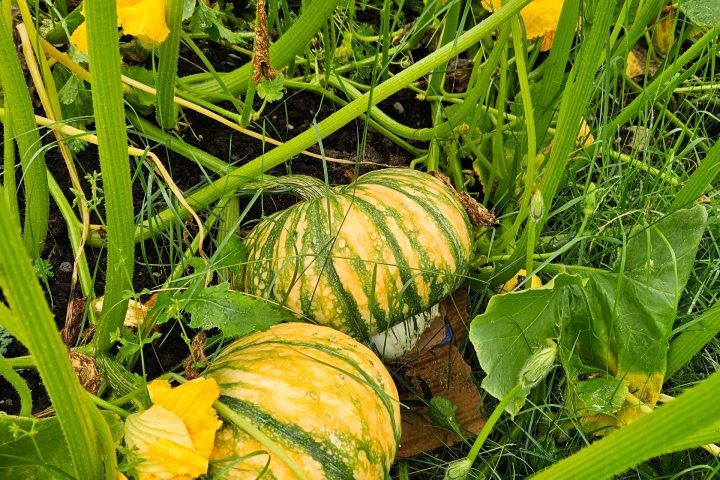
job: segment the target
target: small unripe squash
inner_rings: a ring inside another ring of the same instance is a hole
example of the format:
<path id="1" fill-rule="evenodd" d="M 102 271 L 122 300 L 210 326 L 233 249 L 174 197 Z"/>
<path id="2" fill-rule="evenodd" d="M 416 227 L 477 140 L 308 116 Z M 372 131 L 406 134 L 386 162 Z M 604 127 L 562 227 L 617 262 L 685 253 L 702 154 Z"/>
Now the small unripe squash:
<path id="1" fill-rule="evenodd" d="M 290 462 L 309 480 L 327 479 L 336 480 L 383 480 L 387 478 L 398 447 L 400 435 L 400 416 L 398 394 L 392 379 L 380 360 L 368 348 L 344 334 L 327 327 L 304 323 L 288 323 L 274 326 L 267 331 L 250 335 L 229 345 L 212 362 L 206 373 L 207 377 L 215 379 L 220 388 L 220 401 L 250 423 L 280 448 Z M 227 421 L 216 437 L 211 463 L 215 475 L 222 478 L 239 479 L 274 479 L 292 480 L 299 478 L 288 463 L 269 451 L 269 447 Z"/>
<path id="2" fill-rule="evenodd" d="M 246 238 L 247 260 L 243 275 L 243 288 L 249 294 L 273 300 L 287 307 L 299 316 L 347 333 L 366 342 L 374 335 L 435 305 L 459 287 L 469 271 L 472 235 L 470 221 L 456 194 L 442 181 L 429 174 L 407 169 L 384 169 L 367 173 L 349 185 L 327 189 L 320 183 L 315 196 L 261 220 Z"/>

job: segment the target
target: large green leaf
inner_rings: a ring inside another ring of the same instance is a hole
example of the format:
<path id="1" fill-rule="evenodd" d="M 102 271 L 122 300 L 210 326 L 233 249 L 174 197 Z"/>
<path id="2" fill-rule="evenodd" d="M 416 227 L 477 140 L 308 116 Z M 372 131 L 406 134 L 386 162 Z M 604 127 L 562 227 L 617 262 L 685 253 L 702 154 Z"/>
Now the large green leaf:
<path id="1" fill-rule="evenodd" d="M 42 419 L 4 415 L 0 415 L 0 479 L 24 479 L 29 480 L 50 478 L 55 479 L 74 479 L 75 472 L 67 443 L 57 417 Z M 103 417 L 108 424 L 116 444 L 121 440 L 123 425 L 117 416 L 108 412 L 104 412 Z"/>
<path id="2" fill-rule="evenodd" d="M 690 273 L 707 218 L 707 213 L 701 205 L 689 210 L 682 210 L 667 216 L 655 224 L 639 229 L 631 237 L 611 272 L 588 270 L 577 274 L 585 279 L 584 287 L 573 289 L 571 295 L 572 315 L 562 322 L 561 336 L 563 348 L 574 352 L 585 366 L 597 369 L 596 375 L 609 375 L 617 379 L 618 389 L 622 388 L 619 382 L 627 382 L 629 391 L 645 404 L 651 406 L 656 403 L 664 379 L 668 345 L 679 299 Z M 596 425 L 627 423 L 642 413 L 641 408 L 627 404 L 614 417 Z M 570 377 L 569 385 L 575 389 L 587 390 Z"/>
<path id="3" fill-rule="evenodd" d="M 641 406 L 621 401 L 632 393 L 641 405 L 654 406 L 660 391 L 666 366 L 668 343 L 680 295 L 688 278 L 707 218 L 706 210 L 701 205 L 689 210 L 680 210 L 651 225 L 635 229 L 625 247 L 620 250 L 614 270 L 582 269 L 575 275 L 561 274 L 543 288 L 496 296 L 491 300 L 485 313 L 473 319 L 470 336 L 481 364 L 487 375 L 482 387 L 497 398 L 503 398 L 517 382 L 519 370 L 535 348 L 543 344 L 546 338 L 559 338 L 560 351 L 570 393 L 568 400 L 582 414 L 612 414 L 612 416 L 594 418 L 594 427 L 613 426 L 628 422 L 642 412 Z M 515 414 L 523 400 L 507 408 L 510 414 Z"/>
<path id="4" fill-rule="evenodd" d="M 497 398 L 502 400 L 518 383 L 520 371 L 535 350 L 546 345 L 546 340 L 559 337 L 560 320 L 568 316 L 568 286 L 581 284 L 578 277 L 562 274 L 541 288 L 498 295 L 491 298 L 485 313 L 477 317 L 472 321 L 470 329 L 470 339 L 474 346 L 481 365 L 487 375 L 482 384 L 483 388 Z M 508 405 L 508 412 L 514 415 L 524 404 L 525 396 L 518 396 L 515 402 Z"/>

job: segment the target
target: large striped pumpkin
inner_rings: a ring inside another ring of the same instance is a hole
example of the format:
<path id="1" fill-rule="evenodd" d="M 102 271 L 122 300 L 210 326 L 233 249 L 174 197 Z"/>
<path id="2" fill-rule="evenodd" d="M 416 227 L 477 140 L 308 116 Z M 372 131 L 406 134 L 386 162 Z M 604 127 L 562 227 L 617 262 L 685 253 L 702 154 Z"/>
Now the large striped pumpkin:
<path id="1" fill-rule="evenodd" d="M 322 479 L 342 480 L 385 479 L 393 462 L 400 436 L 400 419 L 398 393 L 390 376 L 380 361 L 368 348 L 342 333 L 329 328 L 305 323 L 278 324 L 265 332 L 257 333 L 241 339 L 228 346 L 211 364 L 205 375 L 216 380 L 220 387 L 220 400 L 238 415 L 248 421 L 284 453 L 285 460 L 272 453 L 268 446 L 229 422 L 217 434 L 211 461 L 216 475 L 222 478 L 241 479 L 297 479 L 297 470 L 309 480 Z"/>
<path id="2" fill-rule="evenodd" d="M 365 174 L 349 185 L 326 190 L 322 184 L 315 190 L 316 196 L 262 219 L 245 240 L 248 257 L 243 276 L 244 289 L 251 294 L 270 299 L 286 306 L 300 316 L 345 332 L 362 341 L 436 304 L 457 288 L 468 271 L 471 251 L 471 228 L 467 214 L 454 193 L 440 180 L 428 174 L 408 169 L 384 169 Z"/>

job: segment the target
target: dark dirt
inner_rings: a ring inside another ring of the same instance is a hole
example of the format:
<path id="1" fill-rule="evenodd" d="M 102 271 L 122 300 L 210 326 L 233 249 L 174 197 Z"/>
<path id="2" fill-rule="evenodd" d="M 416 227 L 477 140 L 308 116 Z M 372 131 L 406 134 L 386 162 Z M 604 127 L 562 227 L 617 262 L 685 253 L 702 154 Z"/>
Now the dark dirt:
<path id="1" fill-rule="evenodd" d="M 262 117 L 253 127 L 256 132 L 264 128 L 277 140 L 287 140 L 325 118 L 337 109 L 332 103 L 313 93 L 288 91 L 282 102 L 267 106 Z M 181 135 L 185 141 L 234 165 L 241 165 L 260 155 L 268 146 L 189 111 L 185 111 L 183 121 L 188 123 Z M 47 240 L 43 256 L 52 266 L 52 275 L 47 278 L 47 296 L 59 329 L 63 327 L 71 291 L 71 266 L 74 259 L 65 222 L 52 200 Z M 133 284 L 136 291 L 161 285 L 169 273 L 169 259 L 165 257 L 167 241 L 160 236 L 144 245 L 137 245 Z M 181 336 L 179 328 L 173 328 L 169 321 L 160 343 L 149 345 L 144 350 L 146 375 L 152 378 L 180 364 L 188 354 L 188 348 Z M 193 162 L 156 144 L 152 150 L 160 157 L 181 189 L 186 191 L 204 182 L 207 174 Z M 325 155 L 356 162 L 364 128 L 362 120 L 356 120 L 323 141 Z M 405 152 L 370 128 L 362 160 L 389 166 L 407 165 L 412 158 Z M 382 109 L 410 127 L 429 126 L 429 108 L 408 96 L 395 96 L 383 102 Z M 288 173 L 308 175 L 324 179 L 324 168 L 321 160 L 301 155 L 268 172 L 280 175 Z M 326 167 L 330 184 L 349 183 L 355 175 L 379 167 L 375 165 L 356 165 L 330 161 Z M 50 402 L 37 372 L 33 369 L 19 371 L 33 393 L 33 412 L 38 413 L 50 407 Z M 266 196 L 251 209 L 250 220 L 283 209 L 297 201 L 294 196 Z M 105 255 L 102 250 L 85 247 L 91 271 L 95 274 L 95 290 L 99 295 L 103 291 L 105 279 Z M 71 183 L 63 160 L 56 148 L 46 152 L 46 163 L 61 187 L 69 193 Z M 4 379 L 0 378 L 0 410 L 10 414 L 18 413 L 20 405 L 16 393 Z M 206 49 L 206 53 L 218 70 L 231 70 L 242 64 L 243 59 L 227 52 Z M 100 170 L 96 147 L 89 145 L 76 159 L 80 176 Z M 195 73 L 200 62 L 186 52 L 181 56 L 180 71 L 182 75 Z M 133 182 L 133 200 L 136 213 L 147 199 L 139 180 Z M 12 341 L 5 355 L 10 358 L 27 354 L 23 346 Z M 392 106 L 399 101 L 404 107 L 404 114 L 398 114 Z M 139 168 L 131 157 L 131 171 Z M 131 135 L 130 140 L 142 145 L 138 138 Z M 85 181 L 86 194 L 91 190 Z M 142 175 L 147 173 L 146 167 L 142 166 Z M 79 285 L 74 295 L 80 296 Z"/>

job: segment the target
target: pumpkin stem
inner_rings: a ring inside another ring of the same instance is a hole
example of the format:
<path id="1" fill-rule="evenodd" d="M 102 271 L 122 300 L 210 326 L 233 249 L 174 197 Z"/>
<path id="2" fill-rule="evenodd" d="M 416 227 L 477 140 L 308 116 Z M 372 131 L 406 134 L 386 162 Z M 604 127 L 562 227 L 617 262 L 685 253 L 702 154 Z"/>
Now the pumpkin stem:
<path id="1" fill-rule="evenodd" d="M 445 184 L 454 194 L 465 210 L 473 226 L 478 226 L 489 227 L 497 224 L 496 218 L 493 212 L 489 211 L 466 192 L 458 192 L 454 187 L 448 177 L 437 171 L 434 171 L 429 173 Z"/>
<path id="2" fill-rule="evenodd" d="M 243 194 L 251 194 L 258 190 L 262 190 L 267 193 L 291 193 L 305 200 L 310 200 L 325 197 L 328 192 L 332 191 L 332 187 L 327 186 L 324 182 L 313 177 L 302 175 L 288 175 L 280 177 L 274 177 L 267 175 L 263 175 L 263 179 L 246 183 L 239 189 L 238 193 Z"/>

